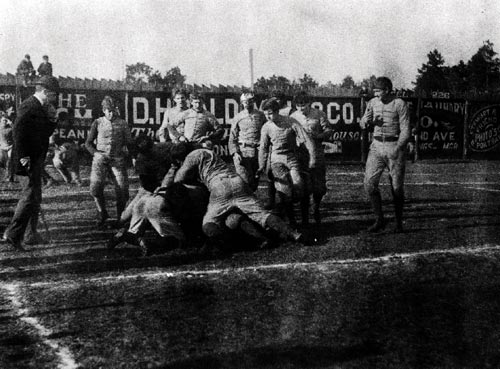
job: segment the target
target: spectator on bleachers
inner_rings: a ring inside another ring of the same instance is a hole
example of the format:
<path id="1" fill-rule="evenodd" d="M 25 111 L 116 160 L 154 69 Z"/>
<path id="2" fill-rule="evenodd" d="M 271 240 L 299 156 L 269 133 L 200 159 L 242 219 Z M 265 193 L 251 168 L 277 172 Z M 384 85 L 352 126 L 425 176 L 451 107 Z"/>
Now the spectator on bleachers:
<path id="1" fill-rule="evenodd" d="M 26 87 L 28 83 L 32 81 L 32 80 L 35 75 L 35 71 L 32 63 L 30 59 L 30 55 L 26 54 L 25 56 L 19 64 L 17 68 L 17 75 L 21 77 L 24 86 Z"/>
<path id="2" fill-rule="evenodd" d="M 46 55 L 43 56 L 43 61 L 39 66 L 37 70 L 40 77 L 43 76 L 52 76 L 53 74 L 52 69 L 52 65 L 49 61 L 49 57 Z"/>

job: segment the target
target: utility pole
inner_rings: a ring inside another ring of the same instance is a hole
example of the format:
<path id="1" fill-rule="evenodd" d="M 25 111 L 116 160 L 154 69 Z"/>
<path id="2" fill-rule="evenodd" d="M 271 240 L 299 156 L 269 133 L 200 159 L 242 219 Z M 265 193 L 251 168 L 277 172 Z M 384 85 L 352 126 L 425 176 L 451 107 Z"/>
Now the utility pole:
<path id="1" fill-rule="evenodd" d="M 254 76 L 253 59 L 253 50 L 251 47 L 249 50 L 249 54 L 250 72 L 251 89 L 253 92 L 254 88 Z"/>

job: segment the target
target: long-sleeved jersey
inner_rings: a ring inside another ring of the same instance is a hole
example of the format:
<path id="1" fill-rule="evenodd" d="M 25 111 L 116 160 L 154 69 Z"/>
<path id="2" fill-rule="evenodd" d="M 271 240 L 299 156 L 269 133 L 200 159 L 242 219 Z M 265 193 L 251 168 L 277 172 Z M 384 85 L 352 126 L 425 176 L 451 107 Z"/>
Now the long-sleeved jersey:
<path id="1" fill-rule="evenodd" d="M 325 134 L 328 134 L 332 129 L 325 113 L 315 108 L 310 108 L 307 114 L 297 110 L 289 116 L 296 120 L 300 124 L 315 143 L 315 158 L 317 163 L 324 163 L 325 158 L 324 151 L 322 144 Z"/>
<path id="2" fill-rule="evenodd" d="M 368 103 L 365 113 L 362 118 L 362 124 L 370 124 L 378 117 L 382 119 L 383 124 L 374 126 L 374 137 L 380 137 L 385 138 L 389 137 L 393 138 L 398 137 L 398 146 L 403 147 L 409 139 L 411 134 L 410 129 L 410 122 L 408 106 L 405 101 L 399 98 L 394 98 L 387 103 L 383 103 L 379 97 L 374 97 Z"/>
<path id="3" fill-rule="evenodd" d="M 212 151 L 207 149 L 196 149 L 187 155 L 182 165 L 177 172 L 175 178 L 174 182 L 186 183 L 193 180 L 197 180 L 205 185 L 211 193 L 214 189 L 213 180 L 219 176 L 224 176 L 229 177 L 238 176 L 234 170 L 230 167 L 216 154 Z"/>
<path id="4" fill-rule="evenodd" d="M 275 162 L 281 162 L 287 164 L 298 165 L 298 146 L 304 144 L 311 156 L 309 166 L 315 166 L 315 158 L 313 154 L 315 150 L 314 143 L 300 124 L 295 120 L 288 117 L 278 116 L 278 122 L 267 121 L 264 125 L 261 132 L 261 138 L 259 150 L 259 168 L 265 168 L 269 151 L 271 145 L 271 164 Z"/>
<path id="5" fill-rule="evenodd" d="M 199 142 L 200 139 L 207 138 L 215 140 L 219 140 L 224 135 L 224 129 L 213 114 L 206 110 L 199 112 L 192 109 L 188 109 L 177 117 L 177 120 L 172 124 L 173 128 L 170 132 L 170 136 L 174 142 L 179 140 L 179 137 L 184 136 L 188 142 Z"/>
<path id="6" fill-rule="evenodd" d="M 182 113 L 188 109 L 187 107 L 174 106 L 174 107 L 167 109 L 165 113 L 164 112 L 164 117 L 161 125 L 158 131 L 158 138 L 162 143 L 168 140 L 172 140 L 172 134 L 175 138 L 176 130 L 174 124 L 179 118 Z"/>
<path id="7" fill-rule="evenodd" d="M 85 146 L 90 153 L 93 154 L 97 151 L 102 152 L 113 157 L 122 157 L 126 155 L 126 151 L 125 147 L 132 147 L 132 141 L 130 129 L 127 123 L 123 119 L 117 118 L 110 121 L 104 117 L 102 117 L 95 120 L 92 124 L 86 141 Z M 96 141 L 94 146 L 94 140 Z"/>
<path id="8" fill-rule="evenodd" d="M 261 130 L 266 120 L 264 114 L 260 111 L 254 109 L 251 113 L 246 110 L 244 110 L 238 113 L 232 120 L 228 144 L 229 148 L 229 152 L 231 155 L 237 152 L 241 152 L 246 147 L 255 149 L 259 146 L 260 140 Z"/>

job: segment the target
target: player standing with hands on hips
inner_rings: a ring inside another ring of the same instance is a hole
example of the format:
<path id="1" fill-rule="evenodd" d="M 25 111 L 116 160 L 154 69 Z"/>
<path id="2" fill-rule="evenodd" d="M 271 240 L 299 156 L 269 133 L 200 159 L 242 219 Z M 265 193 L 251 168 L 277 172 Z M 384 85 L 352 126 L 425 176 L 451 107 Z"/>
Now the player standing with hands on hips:
<path id="1" fill-rule="evenodd" d="M 375 223 L 368 228 L 368 232 L 377 232 L 385 228 L 385 220 L 383 215 L 381 195 L 379 189 L 379 182 L 384 169 L 388 168 L 395 212 L 395 219 L 396 223 L 394 231 L 398 233 L 403 231 L 403 223 L 402 219 L 404 200 L 404 179 L 406 159 L 406 147 L 410 137 L 410 126 L 409 111 L 406 102 L 392 94 L 392 81 L 386 77 L 378 77 L 375 82 L 374 89 L 374 97 L 368 103 L 365 113 L 360 122 L 361 128 L 365 129 L 367 125 L 374 125 L 373 141 L 370 147 L 365 170 L 364 186 L 376 217 Z"/>
<path id="2" fill-rule="evenodd" d="M 93 156 L 90 178 L 90 192 L 95 201 L 98 212 L 98 226 L 103 226 L 106 220 L 109 216 L 106 207 L 104 192 L 105 183 L 109 172 L 115 186 L 116 199 L 117 221 L 119 221 L 121 214 L 124 210 L 129 197 L 128 186 L 127 161 L 127 157 L 133 148 L 133 144 L 130 129 L 126 121 L 118 117 L 116 104 L 112 97 L 106 95 L 102 102 L 102 108 L 104 116 L 97 119 L 92 123 L 85 145 L 87 149 Z"/>

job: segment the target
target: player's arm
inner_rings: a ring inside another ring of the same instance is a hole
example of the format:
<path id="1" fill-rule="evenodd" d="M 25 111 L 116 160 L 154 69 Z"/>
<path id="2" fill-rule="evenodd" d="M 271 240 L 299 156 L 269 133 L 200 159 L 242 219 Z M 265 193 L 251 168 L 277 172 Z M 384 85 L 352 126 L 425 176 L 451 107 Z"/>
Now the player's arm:
<path id="1" fill-rule="evenodd" d="M 160 142 L 166 142 L 169 134 L 168 126 L 169 120 L 169 110 L 168 110 L 166 111 L 165 111 L 162 123 L 157 132 L 157 137 Z"/>
<path id="2" fill-rule="evenodd" d="M 207 113 L 208 117 L 208 121 L 213 129 L 212 131 L 213 132 L 208 135 L 208 139 L 217 143 L 221 140 L 224 134 L 224 130 L 223 126 L 219 123 L 217 119 L 212 113 L 208 112 Z"/>
<path id="3" fill-rule="evenodd" d="M 188 155 L 180 167 L 175 174 L 174 183 L 189 183 L 194 179 L 197 167 L 198 167 L 199 163 L 198 157 L 192 155 Z"/>
<path id="4" fill-rule="evenodd" d="M 167 127 L 168 131 L 170 137 L 173 142 L 179 142 L 181 136 L 183 136 L 177 129 L 178 126 L 185 123 L 185 114 L 178 114 L 180 115 L 176 119 L 171 122 L 170 121 L 167 123 Z"/>
<path id="5" fill-rule="evenodd" d="M 399 119 L 400 131 L 397 146 L 399 150 L 405 150 L 406 146 L 409 141 L 411 136 L 410 119 L 408 105 L 403 99 L 399 99 L 398 103 L 397 108 Z"/>
<path id="6" fill-rule="evenodd" d="M 296 133 L 297 139 L 297 145 L 304 144 L 309 154 L 310 161 L 309 162 L 309 167 L 312 168 L 316 166 L 315 157 L 315 144 L 313 140 L 309 134 L 305 130 L 302 125 L 292 118 L 290 118 L 292 123 L 292 127 Z"/>
<path id="7" fill-rule="evenodd" d="M 364 115 L 363 116 L 360 121 L 360 125 L 361 129 L 366 129 L 368 125 L 372 124 L 373 120 L 373 109 L 372 100 L 370 100 L 367 104 Z"/>
<path id="8" fill-rule="evenodd" d="M 259 168 L 257 172 L 258 175 L 265 171 L 266 166 L 269 153 L 270 142 L 270 138 L 268 130 L 268 125 L 266 124 L 265 123 L 261 130 L 261 135 L 259 147 L 258 160 L 259 164 Z"/>
<path id="9" fill-rule="evenodd" d="M 328 139 L 331 135 L 333 131 L 333 128 L 327 117 L 327 116 L 324 112 L 320 111 L 319 110 L 320 116 L 319 120 L 320 126 L 320 132 L 317 136 L 318 141 L 319 140 L 323 140 Z"/>
<path id="10" fill-rule="evenodd" d="M 92 124 L 89 131 L 87 138 L 85 142 L 85 147 L 89 152 L 93 156 L 97 151 L 96 147 L 94 143 L 94 142 L 97 137 L 98 130 L 97 128 L 98 122 L 96 119 Z"/>
<path id="11" fill-rule="evenodd" d="M 239 130 L 240 132 L 238 121 L 235 119 L 232 120 L 230 130 L 228 142 L 229 153 L 232 157 L 235 154 L 240 154 L 239 141 Z"/>

